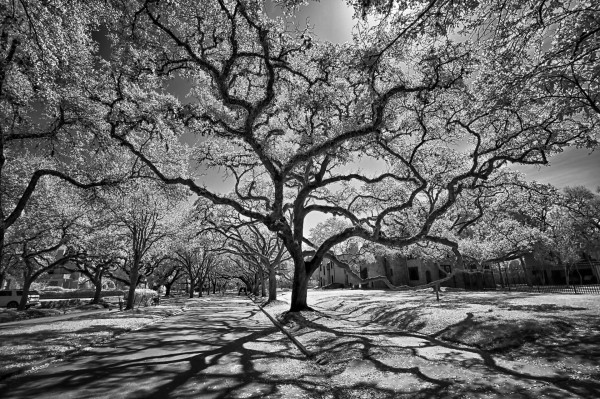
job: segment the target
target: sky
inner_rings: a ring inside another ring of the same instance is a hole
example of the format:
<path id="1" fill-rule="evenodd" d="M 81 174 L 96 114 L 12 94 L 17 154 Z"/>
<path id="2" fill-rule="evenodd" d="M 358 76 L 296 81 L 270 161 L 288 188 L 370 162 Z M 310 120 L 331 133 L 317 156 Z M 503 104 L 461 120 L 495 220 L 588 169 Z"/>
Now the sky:
<path id="1" fill-rule="evenodd" d="M 528 180 L 533 180 L 543 183 L 549 183 L 559 188 L 582 185 L 595 192 L 600 185 L 600 149 L 593 152 L 587 149 L 568 148 L 562 153 L 556 155 L 549 159 L 550 165 L 538 166 L 513 165 L 512 168 L 523 172 Z M 348 7 L 344 0 L 321 0 L 320 2 L 311 1 L 309 5 L 300 9 L 289 23 L 299 24 L 301 28 L 308 22 L 313 29 L 315 34 L 319 39 L 337 43 L 352 41 L 352 29 L 354 25 L 352 8 Z M 269 16 L 282 16 L 281 10 L 269 0 L 264 7 Z"/>

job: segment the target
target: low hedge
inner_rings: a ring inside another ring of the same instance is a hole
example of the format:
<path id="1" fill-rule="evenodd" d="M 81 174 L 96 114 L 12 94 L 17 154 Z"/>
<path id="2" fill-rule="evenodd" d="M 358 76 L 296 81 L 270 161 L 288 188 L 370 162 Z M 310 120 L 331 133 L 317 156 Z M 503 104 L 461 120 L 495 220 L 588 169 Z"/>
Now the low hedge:
<path id="1" fill-rule="evenodd" d="M 159 299 L 159 294 L 155 290 L 139 288 L 135 290 L 134 302 L 134 306 L 148 306 L 156 303 Z M 127 302 L 128 293 L 129 292 L 125 292 L 123 299 Z"/>
<path id="2" fill-rule="evenodd" d="M 87 298 L 93 298 L 96 291 L 92 289 L 76 290 L 66 290 L 61 291 L 39 291 L 40 299 L 64 299 Z M 118 296 L 122 296 L 128 291 L 120 290 L 110 290 L 106 291 L 102 291 L 100 295 L 101 297 Z"/>

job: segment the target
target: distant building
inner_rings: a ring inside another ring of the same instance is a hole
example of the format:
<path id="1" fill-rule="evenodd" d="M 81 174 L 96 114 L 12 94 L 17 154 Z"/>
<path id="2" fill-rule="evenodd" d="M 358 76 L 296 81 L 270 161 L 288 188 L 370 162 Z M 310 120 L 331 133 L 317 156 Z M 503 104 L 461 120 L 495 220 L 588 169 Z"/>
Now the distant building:
<path id="1" fill-rule="evenodd" d="M 446 262 L 439 263 L 416 258 L 407 258 L 397 255 L 377 255 L 374 262 L 360 265 L 360 278 L 364 279 L 385 276 L 394 286 L 420 286 L 445 278 L 447 274 L 452 272 L 452 264 L 450 259 Z M 344 269 L 327 260 L 322 263 L 318 270 L 318 282 L 320 287 L 332 285 L 338 285 L 347 287 L 384 289 L 388 286 L 382 281 L 374 281 L 362 284 Z M 464 287 L 466 283 L 460 278 L 455 277 L 442 283 L 441 286 Z"/>
<path id="2" fill-rule="evenodd" d="M 63 266 L 54 268 L 50 270 L 39 277 L 37 282 L 46 284 L 49 286 L 53 286 L 71 289 L 84 288 L 91 288 L 89 287 L 80 287 L 79 280 L 82 275 L 80 272 L 72 272 L 76 268 L 69 262 Z M 65 252 L 65 248 L 61 248 L 57 251 L 56 258 L 57 260 L 63 257 Z"/>
<path id="3" fill-rule="evenodd" d="M 344 286 L 349 286 L 349 279 L 348 272 L 344 269 L 336 265 L 331 261 L 328 260 L 321 263 L 319 267 L 319 272 L 317 277 L 320 288 L 326 286 L 333 284 L 340 284 Z"/>
<path id="4" fill-rule="evenodd" d="M 367 264 L 361 266 L 361 279 L 370 278 L 380 276 L 386 276 L 391 283 L 396 286 L 415 286 L 424 285 L 446 277 L 452 270 L 452 266 L 450 262 L 446 264 L 442 264 L 417 258 L 408 258 L 397 255 L 381 255 L 375 257 L 375 262 Z M 387 288 L 387 285 L 382 281 L 370 282 L 368 287 L 362 288 Z M 456 286 L 460 282 L 454 278 L 441 284 L 443 286 Z"/>
<path id="5" fill-rule="evenodd" d="M 524 273 L 529 273 L 531 281 L 534 285 L 562 285 L 566 283 L 566 274 L 564 266 L 558 264 L 553 262 L 537 259 L 532 254 L 524 255 L 525 267 Z M 600 281 L 600 254 L 593 254 L 581 253 L 580 259 L 570 267 L 569 274 L 570 284 L 598 284 Z"/>

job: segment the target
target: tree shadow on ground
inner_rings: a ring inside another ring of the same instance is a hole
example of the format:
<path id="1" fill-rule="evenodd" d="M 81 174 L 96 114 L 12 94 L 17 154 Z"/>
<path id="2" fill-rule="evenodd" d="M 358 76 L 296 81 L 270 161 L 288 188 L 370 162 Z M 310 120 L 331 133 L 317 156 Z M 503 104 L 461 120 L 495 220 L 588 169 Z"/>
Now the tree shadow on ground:
<path id="1" fill-rule="evenodd" d="M 320 365 L 308 360 L 274 327 L 257 318 L 257 309 L 248 305 L 219 309 L 209 304 L 194 309 L 171 323 L 161 323 L 141 329 L 134 334 L 125 334 L 122 338 L 70 357 L 68 363 L 58 364 L 46 370 L 8 381 L 2 397 L 13 398 L 31 397 L 42 398 L 90 398 L 113 397 L 142 398 L 186 398 L 209 397 L 221 398 L 238 397 L 256 398 L 261 397 L 290 397 L 297 396 L 346 398 L 347 389 L 339 392 L 327 383 L 330 373 Z M 403 396 L 389 388 L 367 382 L 358 382 L 352 389 L 356 391 L 373 393 L 369 397 L 393 398 Z"/>
<path id="2" fill-rule="evenodd" d="M 377 347 L 375 337 L 380 337 L 381 333 L 371 334 L 346 328 L 335 329 L 328 324 L 320 328 L 330 334 L 328 339 L 323 341 L 323 350 L 327 353 L 331 351 L 348 352 L 360 341 L 363 349 L 362 357 L 376 363 L 382 357 L 380 369 L 391 373 L 406 373 L 408 369 L 398 368 L 389 369 L 387 359 L 391 357 L 401 357 L 402 351 L 411 346 L 409 338 L 419 340 L 420 344 L 411 349 L 413 357 L 421 358 L 422 363 L 411 371 L 413 376 L 422 374 L 448 384 L 436 392 L 444 391 L 443 397 L 476 396 L 484 392 L 488 395 L 534 398 L 535 397 L 563 397 L 567 395 L 575 395 L 583 397 L 600 397 L 600 391 L 598 354 L 598 335 L 580 337 L 579 342 L 559 350 L 560 355 L 556 356 L 555 348 L 549 347 L 544 351 L 540 350 L 547 344 L 533 340 L 527 344 L 532 346 L 532 358 L 523 360 L 518 351 L 510 352 L 517 357 L 503 356 L 478 348 L 466 346 L 460 341 L 455 342 L 439 339 L 443 334 L 452 331 L 454 335 L 466 334 L 476 326 L 473 314 L 471 313 L 445 330 L 429 336 L 401 331 L 386 332 L 386 337 L 399 344 L 395 346 Z M 573 367 L 544 368 L 536 365 L 536 361 L 547 355 L 550 363 L 564 360 L 574 356 Z M 449 368 L 448 377 L 457 369 L 463 372 L 454 375 L 455 380 L 451 382 L 431 370 Z M 572 343 L 576 330 L 563 327 L 557 330 L 565 334 L 570 334 Z M 314 319 L 303 324 L 308 328 L 318 329 L 320 324 Z M 587 364 L 587 376 L 575 367 L 582 364 L 582 358 Z M 340 316 L 332 312 L 326 312 L 331 317 L 338 317 L 346 322 L 350 320 L 347 315 Z M 373 325 L 362 322 L 363 329 Z M 590 350 L 589 346 L 594 346 L 589 356 L 584 353 Z M 462 376 L 470 374 L 476 375 L 471 379 Z M 304 334 L 312 333 L 304 330 Z"/>

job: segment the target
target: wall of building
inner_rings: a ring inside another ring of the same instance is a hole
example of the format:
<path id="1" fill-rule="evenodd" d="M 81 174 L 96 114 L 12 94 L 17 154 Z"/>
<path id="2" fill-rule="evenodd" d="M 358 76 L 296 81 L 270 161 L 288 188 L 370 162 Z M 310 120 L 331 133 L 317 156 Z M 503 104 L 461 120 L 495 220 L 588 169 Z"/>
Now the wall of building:
<path id="1" fill-rule="evenodd" d="M 318 272 L 318 276 L 319 286 L 323 287 L 332 284 L 338 284 L 349 285 L 349 281 L 348 274 L 346 270 L 340 267 L 335 265 L 329 261 L 323 261 L 319 267 Z"/>

